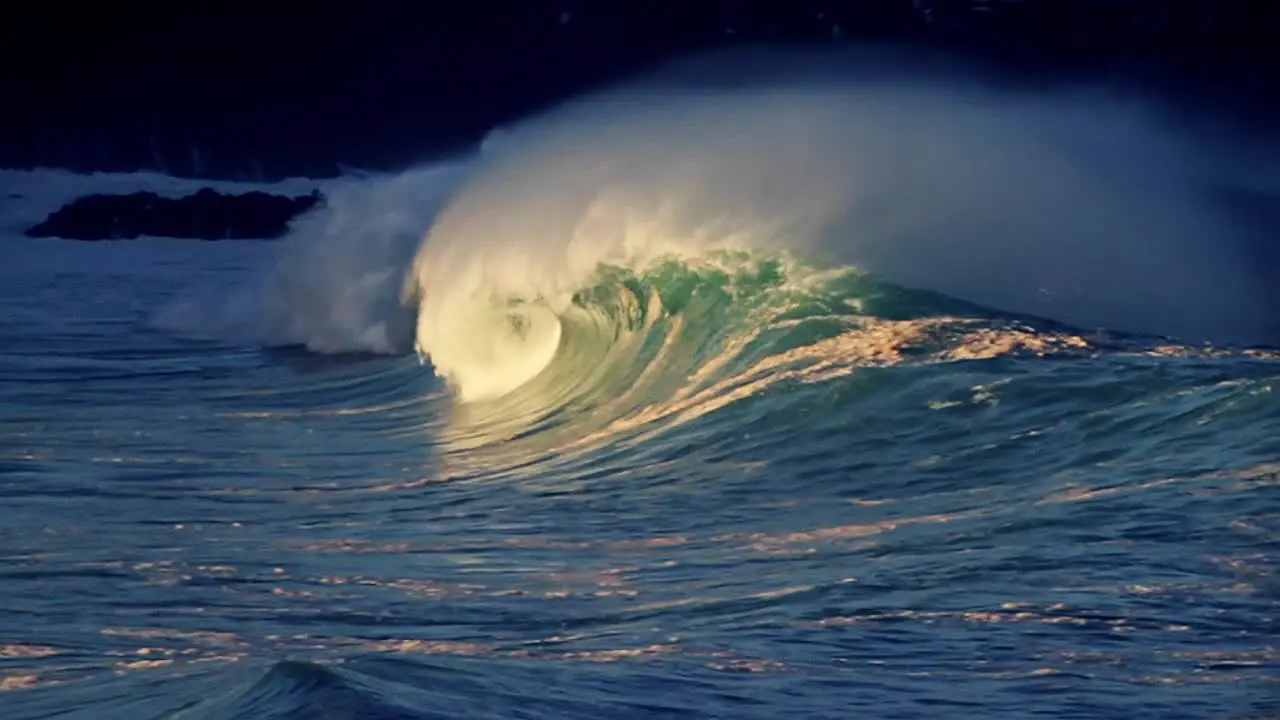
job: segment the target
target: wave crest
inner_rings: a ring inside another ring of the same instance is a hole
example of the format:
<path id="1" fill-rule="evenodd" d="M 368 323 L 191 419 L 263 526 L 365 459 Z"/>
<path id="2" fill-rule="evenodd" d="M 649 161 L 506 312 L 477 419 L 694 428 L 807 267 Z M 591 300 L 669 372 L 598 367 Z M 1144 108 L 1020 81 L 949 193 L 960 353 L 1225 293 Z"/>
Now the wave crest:
<path id="1" fill-rule="evenodd" d="M 493 400 L 538 379 L 536 392 L 555 395 L 561 402 L 575 394 L 604 392 L 630 394 L 640 390 L 642 376 L 687 378 L 714 348 L 722 345 L 732 333 L 757 329 L 794 306 L 819 274 L 787 256 L 720 250 L 682 257 L 668 255 L 641 262 L 618 264 L 601 263 L 578 288 L 553 294 L 500 292 L 505 287 L 478 278 L 445 286 L 453 292 L 437 294 L 410 284 L 411 292 L 421 293 L 418 320 L 418 350 L 453 387 L 462 401 Z M 660 373 L 650 367 L 661 354 Z"/>
<path id="2" fill-rule="evenodd" d="M 1097 97 L 1018 96 L 980 88 L 915 81 L 899 84 L 778 84 L 707 92 L 646 88 L 618 91 L 571 104 L 494 136 L 467 182 L 437 216 L 408 274 L 406 296 L 417 308 L 416 349 L 454 383 L 463 399 L 490 398 L 511 391 L 546 368 L 565 337 L 562 324 L 577 292 L 591 286 L 603 266 L 645 272 L 666 259 L 702 263 L 714 252 L 790 253 L 814 264 L 858 269 L 907 286 L 934 290 L 1007 311 L 1046 317 L 1082 327 L 1104 327 L 1205 340 L 1258 342 L 1265 330 L 1263 295 L 1243 259 L 1239 227 L 1215 206 L 1204 187 L 1207 156 L 1130 105 Z"/>

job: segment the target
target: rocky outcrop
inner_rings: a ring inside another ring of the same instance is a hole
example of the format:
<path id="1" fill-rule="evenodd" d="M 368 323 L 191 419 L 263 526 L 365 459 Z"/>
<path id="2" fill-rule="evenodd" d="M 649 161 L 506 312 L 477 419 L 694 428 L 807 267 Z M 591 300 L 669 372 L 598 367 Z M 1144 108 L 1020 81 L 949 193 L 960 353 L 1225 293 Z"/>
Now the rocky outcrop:
<path id="1" fill-rule="evenodd" d="M 130 239 L 145 236 L 214 240 L 279 238 L 286 233 L 292 220 L 320 204 L 323 199 L 319 192 L 293 197 L 274 195 L 258 191 L 241 194 L 223 194 L 208 187 L 182 198 L 167 198 L 147 191 L 124 195 L 95 194 L 79 198 L 52 213 L 44 221 L 24 232 L 29 237 L 54 237 L 78 240 L 107 240 Z"/>

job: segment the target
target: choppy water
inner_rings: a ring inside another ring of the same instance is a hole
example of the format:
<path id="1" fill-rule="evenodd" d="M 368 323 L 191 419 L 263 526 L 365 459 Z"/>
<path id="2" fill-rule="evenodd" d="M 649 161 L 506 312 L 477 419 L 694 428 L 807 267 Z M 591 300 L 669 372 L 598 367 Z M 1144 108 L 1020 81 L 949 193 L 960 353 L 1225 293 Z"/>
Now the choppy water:
<path id="1" fill-rule="evenodd" d="M 680 247 L 609 263 L 589 252 L 570 275 L 549 274 L 531 245 L 500 241 L 507 216 L 523 232 L 546 231 L 546 216 L 525 207 L 493 219 L 511 186 L 482 180 L 455 196 L 458 168 L 448 165 L 390 179 L 331 182 L 331 206 L 283 245 L 152 240 L 94 245 L 0 237 L 0 715 L 6 718 L 935 717 L 1273 718 L 1280 710 L 1280 657 L 1276 654 L 1280 515 L 1280 366 L 1273 351 L 1209 350 L 1137 335 L 1097 334 L 902 287 L 841 265 L 819 265 L 800 252 Z M 40 189 L 177 184 L 148 176 L 81 178 L 47 173 L 7 175 L 9 220 L 20 221 Z M 447 207 L 414 263 L 411 258 L 440 203 Z M 394 303 L 403 277 L 417 306 Z"/>

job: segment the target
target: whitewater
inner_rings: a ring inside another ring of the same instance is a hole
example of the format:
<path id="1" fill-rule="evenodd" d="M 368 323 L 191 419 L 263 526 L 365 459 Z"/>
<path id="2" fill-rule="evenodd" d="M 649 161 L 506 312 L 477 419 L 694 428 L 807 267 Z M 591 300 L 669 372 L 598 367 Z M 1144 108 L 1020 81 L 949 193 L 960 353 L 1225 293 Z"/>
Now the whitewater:
<path id="1" fill-rule="evenodd" d="M 949 72 L 834 71 L 830 60 L 768 54 L 689 60 L 495 129 L 475 148 L 403 169 L 261 185 L 173 178 L 157 173 L 79 175 L 56 169 L 0 172 L 0 715 L 6 718 L 905 717 L 1257 718 L 1280 713 L 1280 659 L 1275 650 L 1280 518 L 1280 341 L 1275 146 L 1177 118 L 1151 101 L 1092 85 L 1031 91 Z M 173 197 L 206 187 L 326 196 L 278 242 L 166 240 L 83 243 L 22 237 L 49 212 L 84 193 L 148 190 Z"/>

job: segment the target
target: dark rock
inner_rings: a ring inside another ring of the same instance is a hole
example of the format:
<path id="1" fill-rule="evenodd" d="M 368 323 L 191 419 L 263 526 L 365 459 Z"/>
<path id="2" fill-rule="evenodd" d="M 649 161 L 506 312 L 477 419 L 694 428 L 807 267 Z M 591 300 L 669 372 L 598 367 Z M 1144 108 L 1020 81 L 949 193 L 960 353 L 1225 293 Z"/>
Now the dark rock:
<path id="1" fill-rule="evenodd" d="M 237 195 L 222 194 L 207 187 L 194 194 L 179 198 L 166 198 L 150 192 L 139 192 L 127 195 L 95 194 L 79 198 L 52 213 L 41 223 L 27 230 L 25 234 L 31 237 L 56 237 L 79 240 L 133 239 L 142 236 L 202 239 L 206 240 L 278 238 L 287 233 L 292 220 L 320 204 L 323 199 L 319 192 L 293 197 L 274 195 L 258 191 Z"/>

